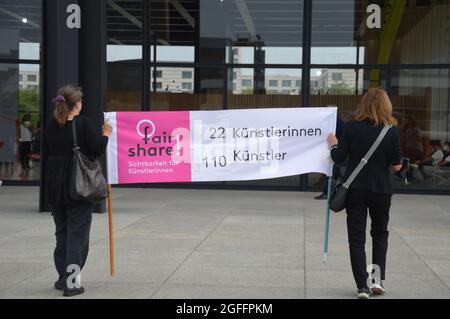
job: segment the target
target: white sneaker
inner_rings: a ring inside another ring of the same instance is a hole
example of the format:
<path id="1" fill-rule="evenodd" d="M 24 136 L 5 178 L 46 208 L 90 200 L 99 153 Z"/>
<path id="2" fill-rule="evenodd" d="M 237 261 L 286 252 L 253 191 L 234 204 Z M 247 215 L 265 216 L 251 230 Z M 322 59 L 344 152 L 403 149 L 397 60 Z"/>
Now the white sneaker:
<path id="1" fill-rule="evenodd" d="M 370 290 L 369 290 L 365 288 L 361 289 L 358 289 L 357 294 L 357 298 L 360 299 L 369 299 L 370 295 Z"/>
<path id="2" fill-rule="evenodd" d="M 377 283 L 373 283 L 370 287 L 370 291 L 375 295 L 381 295 L 385 294 L 386 291 L 382 285 Z"/>

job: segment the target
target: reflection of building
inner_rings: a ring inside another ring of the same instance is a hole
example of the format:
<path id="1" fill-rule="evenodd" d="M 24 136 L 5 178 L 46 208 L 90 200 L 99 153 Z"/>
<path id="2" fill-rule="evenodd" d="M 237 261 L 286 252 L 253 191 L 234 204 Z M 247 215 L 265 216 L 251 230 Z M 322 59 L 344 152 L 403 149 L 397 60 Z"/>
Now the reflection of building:
<path id="1" fill-rule="evenodd" d="M 301 88 L 301 78 L 300 71 L 296 70 L 280 70 L 272 69 L 270 70 L 265 70 L 264 83 L 266 94 L 298 95 L 300 94 Z M 234 68 L 232 76 L 233 94 L 253 94 L 255 85 L 254 70 L 256 69 Z M 245 55 L 244 51 L 253 53 L 254 48 L 250 48 L 233 48 L 233 63 L 243 63 L 245 60 L 244 55 Z M 289 72 L 291 74 L 285 74 Z"/>
<path id="2" fill-rule="evenodd" d="M 194 77 L 194 70 L 191 68 L 177 68 L 159 67 L 156 71 L 152 71 L 151 74 L 152 82 L 155 86 L 155 90 L 158 92 L 187 93 L 193 93 Z M 156 81 L 152 81 L 155 79 L 156 77 Z"/>
<path id="3" fill-rule="evenodd" d="M 350 94 L 355 92 L 356 88 L 361 89 L 363 88 L 363 80 L 364 70 L 359 70 L 358 78 L 356 81 L 355 71 L 346 69 L 322 69 L 317 71 L 316 71 L 311 74 L 311 88 L 312 92 L 317 93 L 342 93 L 340 94 L 346 93 Z"/>
<path id="4" fill-rule="evenodd" d="M 265 82 L 266 94 L 285 94 L 287 95 L 294 94 L 298 95 L 301 89 L 301 77 L 292 75 L 284 74 L 269 74 L 265 73 Z M 235 69 L 233 72 L 233 94 L 253 94 L 254 84 L 254 79 L 253 74 L 246 74 L 239 69 Z"/>
<path id="5" fill-rule="evenodd" d="M 321 94 L 342 93 L 354 94 L 357 87 L 360 91 L 363 87 L 363 80 L 364 70 L 359 70 L 357 78 L 355 70 L 341 69 L 319 69 L 321 70 L 312 71 L 310 80 L 311 92 L 315 94 Z M 267 94 L 276 94 L 289 95 L 300 94 L 302 83 L 302 78 L 299 71 L 288 70 L 290 74 L 285 70 L 270 69 L 270 71 L 266 70 L 264 82 Z M 254 86 L 254 69 L 236 68 L 233 71 L 233 94 L 253 94 Z M 245 54 L 243 51 L 251 52 L 252 48 L 239 48 L 233 48 L 233 63 L 243 63 Z"/>
<path id="6" fill-rule="evenodd" d="M 24 71 L 20 70 L 19 75 L 19 85 L 20 89 L 38 89 L 39 87 L 39 72 L 37 71 Z"/>

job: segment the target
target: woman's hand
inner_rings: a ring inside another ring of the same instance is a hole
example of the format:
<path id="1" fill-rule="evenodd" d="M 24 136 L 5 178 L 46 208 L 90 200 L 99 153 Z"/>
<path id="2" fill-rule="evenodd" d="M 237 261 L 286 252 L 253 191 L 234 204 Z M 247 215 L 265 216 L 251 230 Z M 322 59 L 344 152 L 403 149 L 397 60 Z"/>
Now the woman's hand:
<path id="1" fill-rule="evenodd" d="M 332 133 L 331 132 L 328 136 L 327 140 L 330 147 L 331 146 L 336 145 L 338 144 L 338 140 L 334 134 Z"/>
<path id="2" fill-rule="evenodd" d="M 104 136 L 110 137 L 110 136 L 112 132 L 112 127 L 108 121 L 105 121 L 104 125 L 102 127 L 102 132 Z"/>

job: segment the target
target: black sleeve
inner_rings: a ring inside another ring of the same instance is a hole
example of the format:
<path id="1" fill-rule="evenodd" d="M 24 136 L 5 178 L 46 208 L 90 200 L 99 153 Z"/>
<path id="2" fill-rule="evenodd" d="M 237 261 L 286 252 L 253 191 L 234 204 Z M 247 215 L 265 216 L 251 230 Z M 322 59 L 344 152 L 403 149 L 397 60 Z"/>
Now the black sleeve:
<path id="1" fill-rule="evenodd" d="M 342 135 L 345 125 L 345 124 L 338 116 L 337 120 L 336 131 L 336 137 L 339 139 Z"/>
<path id="2" fill-rule="evenodd" d="M 392 150 L 390 156 L 390 164 L 393 165 L 397 165 L 402 163 L 402 156 L 400 146 L 400 142 L 399 131 L 398 129 L 395 125 L 392 129 L 393 133 L 392 134 L 394 141 Z"/>
<path id="3" fill-rule="evenodd" d="M 334 162 L 338 164 L 343 163 L 346 159 L 348 154 L 349 146 L 349 133 L 350 125 L 348 124 L 344 126 L 343 131 L 341 135 L 338 139 L 338 147 L 333 149 L 331 152 L 331 156 Z"/>
<path id="4" fill-rule="evenodd" d="M 108 137 L 104 136 L 96 130 L 91 120 L 87 117 L 83 117 L 84 129 L 86 144 L 88 148 L 89 153 L 96 157 L 100 156 L 105 153 L 108 141 Z"/>

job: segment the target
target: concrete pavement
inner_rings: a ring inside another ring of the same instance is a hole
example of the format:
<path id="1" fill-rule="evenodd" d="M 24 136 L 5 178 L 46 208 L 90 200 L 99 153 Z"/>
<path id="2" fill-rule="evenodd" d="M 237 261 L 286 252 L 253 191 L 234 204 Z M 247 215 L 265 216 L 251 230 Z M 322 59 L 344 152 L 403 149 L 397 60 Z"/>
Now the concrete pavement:
<path id="1" fill-rule="evenodd" d="M 116 277 L 109 277 L 107 223 L 107 214 L 94 214 L 91 236 L 91 250 L 82 278 L 87 293 L 74 298 L 323 298 L 354 298 L 355 288 L 350 266 L 344 213 L 332 215 L 330 231 L 330 254 L 326 266 L 322 261 L 324 213 L 324 201 L 315 201 L 312 193 L 223 190 L 113 188 L 116 259 Z M 450 196 L 395 195 L 392 206 L 386 287 L 388 293 L 380 298 L 450 298 Z M 1 186 L 0 191 L 0 298 L 61 298 L 61 292 L 54 290 L 53 283 L 57 276 L 51 254 L 55 244 L 53 220 L 49 214 L 37 214 L 38 187 L 11 187 Z M 367 256 L 370 257 L 370 235 Z"/>

